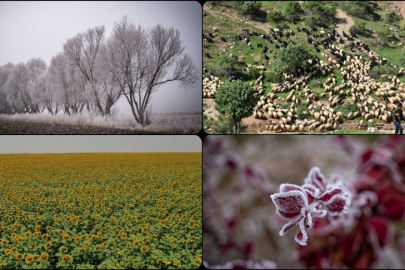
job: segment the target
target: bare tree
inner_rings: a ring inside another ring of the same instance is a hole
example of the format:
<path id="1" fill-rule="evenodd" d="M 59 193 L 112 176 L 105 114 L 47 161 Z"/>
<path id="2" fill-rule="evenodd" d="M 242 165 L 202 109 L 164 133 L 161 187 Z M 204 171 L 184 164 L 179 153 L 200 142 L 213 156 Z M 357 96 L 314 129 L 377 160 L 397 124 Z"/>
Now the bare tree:
<path id="1" fill-rule="evenodd" d="M 56 99 L 56 92 L 52 85 L 51 77 L 50 76 L 49 72 L 45 72 L 38 76 L 37 82 L 34 89 L 33 90 L 33 98 L 37 100 L 41 105 L 42 103 L 43 108 L 46 108 L 49 113 L 53 115 L 58 113 L 59 109 L 60 109 L 59 104 Z"/>
<path id="2" fill-rule="evenodd" d="M 11 72 L 14 66 L 12 63 L 8 63 L 0 68 L 0 113 L 10 114 L 12 113 L 12 109 L 11 105 L 7 100 L 7 94 L 4 87 Z"/>
<path id="3" fill-rule="evenodd" d="M 113 99 L 107 95 L 101 95 L 100 92 L 109 88 L 102 85 L 105 85 L 97 75 L 101 74 L 97 70 L 100 64 L 99 55 L 99 51 L 104 39 L 105 30 L 104 26 L 97 27 L 88 29 L 87 32 L 81 33 L 70 39 L 63 45 L 64 53 L 70 61 L 76 65 L 82 73 L 88 82 L 93 96 L 93 100 L 100 114 L 104 115 L 110 113 L 111 103 Z"/>
<path id="4" fill-rule="evenodd" d="M 87 101 L 88 95 L 85 89 L 85 81 L 83 78 L 83 74 L 79 71 L 77 67 L 71 64 L 63 53 L 59 53 L 51 59 L 49 70 L 51 83 L 53 88 L 56 92 L 56 99 L 58 103 L 62 105 L 63 113 L 70 115 L 70 109 L 75 113 L 82 110 Z"/>
<path id="5" fill-rule="evenodd" d="M 13 112 L 18 113 L 32 113 L 31 98 L 28 90 L 28 86 L 29 76 L 27 67 L 25 63 L 19 63 L 14 66 L 11 72 L 10 76 L 9 76 L 5 85 L 5 90 L 7 94 L 7 101 L 11 104 Z"/>
<path id="6" fill-rule="evenodd" d="M 115 23 L 112 35 L 108 43 L 110 56 L 109 61 L 110 70 L 113 74 L 114 82 L 119 86 L 130 105 L 136 121 L 144 126 L 151 122 L 147 113 L 152 94 L 158 90 L 160 86 L 167 83 L 176 81 L 185 89 L 196 84 L 198 77 L 197 69 L 190 56 L 183 53 L 185 49 L 180 38 L 180 31 L 172 28 L 165 28 L 159 24 L 145 31 L 141 26 L 136 27 L 124 16 L 120 23 Z"/>
<path id="7" fill-rule="evenodd" d="M 39 58 L 31 58 L 27 63 L 28 80 L 27 91 L 28 91 L 31 98 L 31 104 L 32 112 L 37 113 L 42 113 L 45 108 L 45 106 L 40 106 L 44 104 L 42 104 L 40 99 L 38 99 L 36 91 L 38 84 L 38 80 L 41 75 L 45 72 L 46 72 L 47 66 L 45 61 Z"/>

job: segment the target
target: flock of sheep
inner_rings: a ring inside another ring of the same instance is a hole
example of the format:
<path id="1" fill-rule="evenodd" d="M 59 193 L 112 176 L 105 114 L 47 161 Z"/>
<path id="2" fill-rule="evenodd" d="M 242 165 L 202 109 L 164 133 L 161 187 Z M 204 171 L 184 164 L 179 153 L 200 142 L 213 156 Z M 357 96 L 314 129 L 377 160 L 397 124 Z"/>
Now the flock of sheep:
<path id="1" fill-rule="evenodd" d="M 263 87 L 263 72 L 267 69 L 263 66 L 256 66 L 237 60 L 248 68 L 261 70 L 259 79 L 249 84 L 256 90 L 254 94 L 259 100 L 252 113 L 255 118 L 259 119 L 268 120 L 266 129 L 274 132 L 285 131 L 289 132 L 311 130 L 322 132 L 337 129 L 344 119 L 352 120 L 356 118 L 361 117 L 359 122 L 360 126 L 366 126 L 367 122 L 374 118 L 387 122 L 392 120 L 392 111 L 396 109 L 398 103 L 405 101 L 405 86 L 396 76 L 388 77 L 390 82 L 378 83 L 368 75 L 373 64 L 389 64 L 387 60 L 382 58 L 377 58 L 373 55 L 368 46 L 361 42 L 350 43 L 351 51 L 357 46 L 368 52 L 368 61 L 357 55 L 353 57 L 346 55 L 342 48 L 342 44 L 335 46 L 330 43 L 337 31 L 333 31 L 332 36 L 328 33 L 327 43 L 322 41 L 326 50 L 320 54 L 324 59 L 323 61 L 316 57 L 307 60 L 310 68 L 303 71 L 299 70 L 299 78 L 291 74 L 284 74 L 284 84 L 271 84 L 271 92 L 265 95 Z M 203 98 L 214 98 L 218 87 L 223 83 L 219 78 L 211 75 L 210 77 L 203 76 Z M 318 86 L 324 89 L 324 93 L 318 94 L 307 85 L 316 74 L 328 77 L 323 84 L 318 80 Z M 336 111 L 335 107 L 348 102 L 353 103 L 357 107 L 356 111 L 344 115 L 341 111 Z M 306 104 L 307 109 L 304 113 L 313 116 L 313 120 L 298 120 L 297 111 L 301 102 Z M 340 71 L 342 79 L 339 84 L 333 73 L 333 69 Z M 289 92 L 288 96 L 284 99 L 277 97 L 277 93 Z M 281 104 L 290 101 L 289 109 L 282 109 Z M 283 31 L 277 29 L 272 29 L 273 36 Z M 404 68 L 400 67 L 397 75 L 404 75 Z M 251 47 L 250 40 L 245 38 L 245 42 Z M 326 52 L 330 52 L 337 60 L 333 59 Z M 328 101 L 320 101 L 319 99 L 328 97 Z M 372 94 L 381 99 L 373 99 Z M 307 42 L 316 43 L 311 40 Z"/>

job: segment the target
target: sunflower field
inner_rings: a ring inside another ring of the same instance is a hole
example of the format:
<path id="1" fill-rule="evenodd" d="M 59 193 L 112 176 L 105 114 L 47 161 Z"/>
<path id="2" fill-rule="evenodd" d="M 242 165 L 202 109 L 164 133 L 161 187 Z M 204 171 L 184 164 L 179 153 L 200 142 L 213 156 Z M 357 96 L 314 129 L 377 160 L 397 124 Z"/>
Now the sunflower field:
<path id="1" fill-rule="evenodd" d="M 121 269 L 125 268 L 146 269 L 194 269 L 200 267 L 202 260 L 202 160 L 201 153 L 114 153 L 92 154 L 46 154 L 0 155 L 0 268 L 11 269 L 35 269 L 52 268 L 75 269 Z"/>

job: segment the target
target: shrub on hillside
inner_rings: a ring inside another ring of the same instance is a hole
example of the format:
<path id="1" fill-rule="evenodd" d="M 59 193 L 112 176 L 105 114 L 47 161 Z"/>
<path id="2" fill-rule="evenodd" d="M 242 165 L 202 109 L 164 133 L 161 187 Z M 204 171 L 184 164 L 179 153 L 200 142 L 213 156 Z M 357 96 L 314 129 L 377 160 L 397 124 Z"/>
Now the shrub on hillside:
<path id="1" fill-rule="evenodd" d="M 386 14 L 385 19 L 386 22 L 389 23 L 397 23 L 398 21 L 402 20 L 402 17 L 398 15 L 393 11 L 391 12 Z"/>
<path id="2" fill-rule="evenodd" d="M 350 34 L 355 37 L 358 35 L 369 37 L 371 36 L 371 35 L 367 29 L 365 27 L 366 22 L 358 22 L 358 23 L 353 25 L 349 30 Z"/>
<path id="3" fill-rule="evenodd" d="M 270 11 L 267 15 L 268 20 L 275 23 L 278 23 L 284 20 L 284 14 L 283 16 L 282 12 L 278 11 Z"/>

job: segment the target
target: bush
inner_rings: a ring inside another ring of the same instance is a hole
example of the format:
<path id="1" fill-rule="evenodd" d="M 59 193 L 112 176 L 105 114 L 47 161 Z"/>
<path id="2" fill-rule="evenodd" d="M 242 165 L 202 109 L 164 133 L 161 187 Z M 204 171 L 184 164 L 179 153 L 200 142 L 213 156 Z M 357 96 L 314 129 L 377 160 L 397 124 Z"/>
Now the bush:
<path id="1" fill-rule="evenodd" d="M 366 22 L 359 22 L 359 23 L 352 26 L 349 30 L 350 34 L 355 37 L 358 35 L 367 36 L 367 37 L 371 36 L 371 35 L 365 27 Z"/>
<path id="2" fill-rule="evenodd" d="M 276 74 L 272 72 L 268 73 L 266 73 L 266 76 L 264 78 L 264 82 L 275 83 L 281 83 L 283 81 L 281 76 Z"/>
<path id="3" fill-rule="evenodd" d="M 285 10 L 287 18 L 292 22 L 294 23 L 298 18 L 304 14 L 304 12 L 301 7 L 301 6 L 298 2 L 294 1 L 292 1 L 288 3 Z"/>
<path id="4" fill-rule="evenodd" d="M 342 9 L 346 11 L 349 15 L 351 15 L 367 19 L 373 19 L 374 17 L 375 12 L 374 7 L 365 1 L 349 1 L 345 4 L 348 4 L 342 6 Z"/>
<path id="5" fill-rule="evenodd" d="M 288 29 L 290 28 L 289 24 L 285 23 L 286 22 L 282 22 L 277 24 L 276 23 L 276 28 L 281 29 Z"/>
<path id="6" fill-rule="evenodd" d="M 278 11 L 270 11 L 267 15 L 268 20 L 273 22 L 276 23 L 280 22 L 284 20 L 284 14 L 283 16 L 282 12 Z"/>
<path id="7" fill-rule="evenodd" d="M 259 13 L 261 6 L 261 2 L 255 1 L 243 1 L 243 3 L 241 5 L 241 9 L 243 14 L 250 15 L 254 15 Z"/>
<path id="8" fill-rule="evenodd" d="M 230 116 L 218 115 L 218 120 L 214 122 L 214 124 L 210 127 L 213 129 L 213 133 L 218 134 L 233 134 L 233 130 L 234 126 L 232 119 Z"/>
<path id="9" fill-rule="evenodd" d="M 342 105 L 340 104 L 335 107 L 335 111 L 340 111 L 346 116 L 351 112 L 353 113 L 358 110 L 356 103 L 352 103 L 348 101 L 347 101 Z"/>
<path id="10" fill-rule="evenodd" d="M 305 19 L 305 24 L 310 27 L 321 26 L 325 26 L 322 20 L 319 15 L 313 15 L 315 16 L 310 16 Z"/>
<path id="11" fill-rule="evenodd" d="M 385 45 L 390 39 L 392 37 L 390 32 L 388 28 L 389 27 L 386 27 L 382 29 L 378 31 L 377 30 L 377 34 L 379 38 L 383 45 Z"/>
<path id="12" fill-rule="evenodd" d="M 307 105 L 305 103 L 301 103 L 297 108 L 297 118 L 300 120 L 304 120 L 304 119 L 309 117 L 311 116 L 308 111 Z"/>
<path id="13" fill-rule="evenodd" d="M 388 23 L 395 23 L 403 19 L 402 18 L 402 17 L 398 15 L 393 11 L 391 12 L 386 14 L 385 22 L 386 21 Z"/>
<path id="14" fill-rule="evenodd" d="M 290 45 L 286 48 L 282 48 L 278 53 L 277 59 L 271 63 L 271 68 L 277 72 L 281 74 L 286 72 L 290 74 L 291 73 L 296 73 L 296 67 L 301 67 L 306 64 L 305 61 L 311 57 L 307 45 L 301 42 L 295 45 Z"/>

